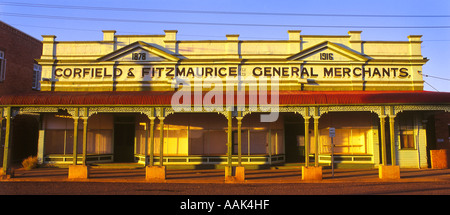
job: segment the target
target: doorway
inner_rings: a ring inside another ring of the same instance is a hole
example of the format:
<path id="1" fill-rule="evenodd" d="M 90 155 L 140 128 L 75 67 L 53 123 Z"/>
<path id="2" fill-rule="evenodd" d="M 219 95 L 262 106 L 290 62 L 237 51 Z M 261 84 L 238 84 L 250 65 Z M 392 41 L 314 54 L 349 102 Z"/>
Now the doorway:
<path id="1" fill-rule="evenodd" d="M 135 116 L 115 116 L 114 121 L 114 162 L 134 162 L 134 157 L 135 125 Z"/>
<path id="2" fill-rule="evenodd" d="M 286 163 L 299 163 L 304 162 L 305 158 L 304 133 L 304 126 L 303 119 L 298 116 L 290 114 L 286 114 L 284 118 L 285 143 L 285 149 Z"/>

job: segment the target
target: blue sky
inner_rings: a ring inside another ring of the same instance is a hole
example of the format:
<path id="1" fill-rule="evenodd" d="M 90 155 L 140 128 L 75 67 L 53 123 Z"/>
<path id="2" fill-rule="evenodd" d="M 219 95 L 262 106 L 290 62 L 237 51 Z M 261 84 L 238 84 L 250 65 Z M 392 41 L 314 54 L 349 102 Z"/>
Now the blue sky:
<path id="1" fill-rule="evenodd" d="M 301 35 L 346 35 L 349 30 L 362 30 L 362 40 L 408 41 L 407 35 L 423 35 L 422 54 L 430 60 L 423 68 L 423 73 L 437 78 L 425 77 L 425 90 L 450 92 L 450 81 L 438 78 L 450 79 L 450 69 L 448 65 L 450 57 L 450 0 L 433 1 L 413 0 L 340 1 L 319 0 L 310 1 L 292 0 L 283 1 L 263 0 L 184 0 L 159 1 L 149 0 L 128 0 L 124 1 L 110 0 L 79 0 L 75 1 L 37 0 L 0 0 L 0 20 L 40 40 L 42 35 L 56 35 L 59 41 L 88 40 L 102 40 L 102 30 L 116 30 L 118 34 L 164 34 L 164 30 L 178 30 L 178 40 L 224 40 L 226 34 L 240 34 L 240 39 L 249 40 L 282 40 L 287 39 L 287 30 L 302 30 Z M 73 6 L 87 6 L 92 8 L 77 9 Z M 242 14 L 218 13 L 219 12 L 245 12 Z M 202 13 L 198 11 L 209 11 L 214 13 Z M 313 16 L 304 14 L 314 14 L 320 16 Z M 59 7 L 48 7 L 55 4 Z M 254 13 L 266 13 L 266 15 L 256 14 Z M 223 23 L 218 25 L 210 23 Z"/>

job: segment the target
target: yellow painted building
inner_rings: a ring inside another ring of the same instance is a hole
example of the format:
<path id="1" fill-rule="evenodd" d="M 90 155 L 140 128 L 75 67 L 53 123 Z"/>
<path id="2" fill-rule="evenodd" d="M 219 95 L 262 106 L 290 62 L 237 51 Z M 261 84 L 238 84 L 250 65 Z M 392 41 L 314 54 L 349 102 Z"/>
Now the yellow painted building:
<path id="1" fill-rule="evenodd" d="M 108 162 L 134 162 L 146 165 L 196 165 L 205 166 L 212 165 L 241 166 L 298 164 L 307 166 L 330 165 L 333 156 L 334 164 L 363 165 L 376 168 L 379 164 L 406 167 L 428 167 L 426 119 L 437 112 L 450 111 L 450 94 L 423 91 L 422 66 L 428 61 L 421 53 L 421 36 L 412 35 L 403 41 L 363 41 L 360 31 L 351 31 L 346 35 L 304 35 L 298 30 L 287 31 L 286 40 L 241 40 L 234 34 L 224 36 L 224 40 L 177 40 L 177 31 L 169 30 L 160 35 L 116 35 L 116 31 L 103 31 L 103 41 L 58 41 L 54 35 L 43 35 L 43 56 L 36 61 L 42 66 L 39 90 L 19 97 L 4 96 L 0 98 L 4 118 L 9 114 L 37 114 L 42 127 L 39 132 L 38 157 L 41 163 L 71 164 L 77 156 L 78 163 L 89 164 Z M 329 133 L 330 128 L 334 128 L 333 147 Z"/>
<path id="2" fill-rule="evenodd" d="M 178 41 L 176 35 L 178 31 L 165 31 L 165 35 L 115 35 L 115 31 L 104 31 L 103 41 L 56 41 L 56 36 L 43 35 L 43 54 L 39 62 L 42 66 L 42 74 L 41 91 L 111 91 L 174 90 L 172 85 L 174 77 L 192 77 L 199 74 L 201 78 L 216 77 L 234 79 L 238 77 L 250 77 L 254 78 L 271 77 L 279 77 L 281 90 L 327 91 L 344 90 L 388 90 L 415 91 L 423 89 L 422 66 L 427 60 L 421 56 L 421 36 L 409 36 L 407 41 L 361 41 L 361 31 L 350 31 L 348 36 L 317 36 L 301 35 L 299 31 L 288 31 L 288 40 L 272 41 L 249 40 L 245 41 L 239 40 L 239 35 L 226 35 L 227 40 L 197 41 Z"/>

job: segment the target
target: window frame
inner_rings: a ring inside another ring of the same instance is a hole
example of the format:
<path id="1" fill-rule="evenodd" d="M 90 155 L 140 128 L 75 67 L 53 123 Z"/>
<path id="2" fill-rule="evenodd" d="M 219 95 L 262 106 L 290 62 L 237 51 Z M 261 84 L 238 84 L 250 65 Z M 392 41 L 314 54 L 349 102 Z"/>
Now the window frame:
<path id="1" fill-rule="evenodd" d="M 36 90 L 40 90 L 40 82 L 42 74 L 42 69 L 41 65 L 37 64 L 33 64 L 33 76 L 32 85 L 32 89 Z"/>
<path id="2" fill-rule="evenodd" d="M 416 135 L 415 129 L 416 129 L 416 119 L 413 115 L 409 114 L 410 115 L 404 115 L 400 117 L 399 116 L 398 125 L 398 146 L 399 150 L 417 150 Z M 405 144 L 404 140 L 409 140 Z M 406 136 L 411 136 L 409 137 Z"/>
<path id="3" fill-rule="evenodd" d="M 400 141 L 400 149 L 403 150 L 416 150 L 416 143 L 415 139 L 414 130 L 409 130 L 409 129 L 407 130 L 401 130 L 399 131 Z M 407 133 L 409 134 L 402 134 L 403 132 Z M 404 141 L 407 140 L 407 142 Z"/>
<path id="4" fill-rule="evenodd" d="M 0 82 L 3 82 L 5 80 L 6 76 L 6 63 L 5 52 L 1 50 L 0 51 Z"/>

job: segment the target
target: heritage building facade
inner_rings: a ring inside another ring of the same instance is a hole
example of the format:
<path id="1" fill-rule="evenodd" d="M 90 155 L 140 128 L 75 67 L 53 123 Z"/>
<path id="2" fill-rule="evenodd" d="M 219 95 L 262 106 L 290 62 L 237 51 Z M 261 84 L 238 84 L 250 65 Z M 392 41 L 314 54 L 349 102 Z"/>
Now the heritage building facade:
<path id="1" fill-rule="evenodd" d="M 116 35 L 115 31 L 103 31 L 103 41 L 57 41 L 54 35 L 43 35 L 43 55 L 37 60 L 42 69 L 39 91 L 15 97 L 6 95 L 1 97 L 2 115 L 8 120 L 11 116 L 33 114 L 40 121 L 38 155 L 40 163 L 84 165 L 105 162 L 136 162 L 146 166 L 164 168 L 171 165 L 225 165 L 226 176 L 233 176 L 232 166 L 238 166 L 236 173 L 242 170 L 242 166 L 304 163 L 305 169 L 329 165 L 333 159 L 335 164 L 363 165 L 370 167 L 420 168 L 428 166 L 426 125 L 429 117 L 450 110 L 450 94 L 423 91 L 422 67 L 428 60 L 421 55 L 421 36 L 411 35 L 407 41 L 362 41 L 360 31 L 349 31 L 348 35 L 330 36 L 302 35 L 300 31 L 288 31 L 287 40 L 240 40 L 238 35 L 226 35 L 226 40 L 181 41 L 177 39 L 177 31 L 171 30 L 162 35 Z"/>

